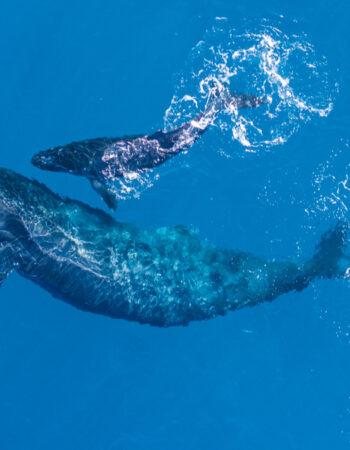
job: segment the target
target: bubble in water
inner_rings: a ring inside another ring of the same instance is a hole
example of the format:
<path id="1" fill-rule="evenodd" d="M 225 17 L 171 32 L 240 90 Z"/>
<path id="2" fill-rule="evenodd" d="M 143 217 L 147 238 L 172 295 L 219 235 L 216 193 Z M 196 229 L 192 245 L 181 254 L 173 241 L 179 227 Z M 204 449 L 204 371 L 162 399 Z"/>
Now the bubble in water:
<path id="1" fill-rule="evenodd" d="M 152 187 L 159 178 L 159 174 L 151 170 L 137 170 L 139 171 L 125 172 L 122 178 L 114 178 L 111 184 L 110 189 L 118 200 L 123 200 L 131 198 L 139 199 L 144 191 Z"/>
<path id="2" fill-rule="evenodd" d="M 296 132 L 301 125 L 315 117 L 326 117 L 332 110 L 334 97 L 337 91 L 337 85 L 328 79 L 326 58 L 317 56 L 314 47 L 306 40 L 305 36 L 296 35 L 288 36 L 277 27 L 264 20 L 256 24 L 247 24 L 235 29 L 225 17 L 217 17 L 214 24 L 192 50 L 182 72 L 177 78 L 175 92 L 170 104 L 164 115 L 164 127 L 167 132 L 187 122 L 195 123 L 197 128 L 204 128 L 209 124 L 219 130 L 221 136 L 228 137 L 242 145 L 246 152 L 255 152 L 259 149 L 266 149 L 285 143 L 292 134 Z M 112 188 L 118 198 L 140 197 L 143 191 L 153 185 L 159 177 L 157 171 L 141 169 L 134 172 L 126 172 L 122 178 L 118 177 L 108 176 L 108 180 L 114 179 Z M 225 150 L 220 152 L 226 159 L 231 156 L 230 147 L 225 145 Z"/>
<path id="3" fill-rule="evenodd" d="M 169 107 L 166 111 L 164 119 L 166 129 L 172 129 L 185 121 L 194 117 L 207 108 L 214 90 L 231 95 L 244 94 L 256 96 L 262 100 L 262 104 L 257 108 L 240 108 L 233 102 L 222 102 L 220 114 L 212 115 L 212 123 L 224 132 L 230 133 L 232 138 L 244 146 L 247 151 L 253 151 L 258 148 L 266 148 L 285 143 L 290 136 L 297 131 L 301 124 L 307 122 L 314 116 L 326 117 L 333 108 L 333 98 L 337 90 L 336 84 L 329 81 L 326 71 L 326 59 L 317 56 L 313 47 L 303 36 L 288 36 L 275 26 L 263 21 L 256 25 L 251 25 L 243 30 L 232 28 L 229 21 L 217 17 L 215 24 L 192 50 L 183 73 L 176 82 L 176 90 Z"/>
<path id="4" fill-rule="evenodd" d="M 318 166 L 313 176 L 314 201 L 312 206 L 306 210 L 307 213 L 316 217 L 322 214 L 325 219 L 349 220 L 350 202 L 350 179 L 349 175 L 350 171 L 349 156 L 349 145 L 347 142 L 341 149 L 332 151 L 328 159 Z"/>

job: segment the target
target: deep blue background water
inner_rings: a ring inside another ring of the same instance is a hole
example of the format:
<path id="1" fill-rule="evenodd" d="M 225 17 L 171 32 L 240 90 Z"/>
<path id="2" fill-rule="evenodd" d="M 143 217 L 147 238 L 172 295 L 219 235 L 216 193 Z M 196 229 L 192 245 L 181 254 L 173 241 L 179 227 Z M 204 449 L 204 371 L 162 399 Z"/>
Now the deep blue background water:
<path id="1" fill-rule="evenodd" d="M 347 334 L 350 330 L 349 287 L 342 281 L 320 281 L 302 293 L 286 295 L 278 301 L 185 328 L 161 330 L 83 313 L 57 300 L 24 279 L 12 274 L 1 289 L 0 325 L 0 450 L 56 449 L 75 450 L 235 449 L 274 450 L 348 449 L 350 441 L 350 344 Z M 309 221 L 304 208 L 313 205 L 312 175 L 318 166 L 327 159 L 332 149 L 345 149 L 349 138 L 350 44 L 349 34 L 350 6 L 346 0 L 242 1 L 96 1 L 2 1 L 0 23 L 0 99 L 1 165 L 40 179 L 59 192 L 80 198 L 97 206 L 103 206 L 84 180 L 62 175 L 41 173 L 30 166 L 30 157 L 35 151 L 76 139 L 107 135 L 130 134 L 158 129 L 174 90 L 174 74 L 181 68 L 189 52 L 217 16 L 228 16 L 235 22 L 247 17 L 273 18 L 281 13 L 304 29 L 321 54 L 325 54 L 341 88 L 332 114 L 326 119 L 312 121 L 285 145 L 269 153 L 241 157 L 242 147 L 227 141 L 233 159 L 219 157 L 213 135 L 209 133 L 186 157 L 186 164 L 175 161 L 164 172 L 159 182 L 140 199 L 121 203 L 116 217 L 145 227 L 181 223 L 199 228 L 202 235 L 220 245 L 252 251 L 260 255 L 286 257 L 296 254 L 299 242 L 306 256 L 311 252 L 318 235 L 333 219 L 321 214 L 315 221 L 313 233 L 307 232 Z"/>

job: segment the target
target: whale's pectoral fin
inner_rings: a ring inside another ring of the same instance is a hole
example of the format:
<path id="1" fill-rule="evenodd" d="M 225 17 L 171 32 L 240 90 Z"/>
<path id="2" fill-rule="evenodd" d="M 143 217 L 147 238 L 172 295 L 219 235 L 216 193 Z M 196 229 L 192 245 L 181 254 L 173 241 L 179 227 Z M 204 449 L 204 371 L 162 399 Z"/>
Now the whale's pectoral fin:
<path id="1" fill-rule="evenodd" d="M 6 215 L 0 212 L 0 286 L 7 277 L 14 269 L 16 264 L 15 259 L 16 252 L 15 245 L 15 237 L 11 232 L 6 229 L 7 224 L 5 219 Z"/>
<path id="2" fill-rule="evenodd" d="M 13 250 L 9 247 L 2 247 L 0 244 L 0 286 L 1 286 L 3 282 L 12 271 L 14 270 L 15 266 L 15 262 Z"/>
<path id="3" fill-rule="evenodd" d="M 102 180 L 95 178 L 91 178 L 90 181 L 91 185 L 96 192 L 100 195 L 106 204 L 110 209 L 115 210 L 117 209 L 117 200 L 115 192 L 110 188 L 104 180 Z"/>

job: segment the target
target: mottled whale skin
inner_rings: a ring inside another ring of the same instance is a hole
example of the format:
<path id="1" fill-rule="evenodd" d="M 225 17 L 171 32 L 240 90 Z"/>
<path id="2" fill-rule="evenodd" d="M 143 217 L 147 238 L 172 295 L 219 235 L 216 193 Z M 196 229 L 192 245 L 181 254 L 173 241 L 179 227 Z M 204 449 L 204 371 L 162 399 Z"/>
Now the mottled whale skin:
<path id="1" fill-rule="evenodd" d="M 116 209 L 117 203 L 117 193 L 113 185 L 114 180 L 132 176 L 136 173 L 141 174 L 162 164 L 182 152 L 190 148 L 197 141 L 213 122 L 218 112 L 226 106 L 234 104 L 237 109 L 258 107 L 264 100 L 252 95 L 240 94 L 233 95 L 220 93 L 220 97 L 216 96 L 209 103 L 205 111 L 196 118 L 169 132 L 161 130 L 151 134 L 110 138 L 97 138 L 74 142 L 42 151 L 33 156 L 32 164 L 41 169 L 58 172 L 65 172 L 75 175 L 87 177 L 93 188 L 103 199 L 109 208 Z"/>
<path id="2" fill-rule="evenodd" d="M 94 209 L 78 201 L 60 197 L 44 185 L 6 169 L 0 169 L 0 284 L 12 270 L 37 284 L 56 297 L 82 310 L 160 327 L 186 325 L 192 321 L 210 319 L 244 307 L 253 306 L 265 301 L 271 301 L 288 291 L 299 291 L 307 287 L 314 279 L 342 276 L 345 271 L 343 251 L 347 230 L 345 224 L 339 224 L 322 237 L 313 257 L 305 263 L 267 261 L 248 253 L 214 247 L 183 226 L 168 227 L 151 230 L 141 230 L 131 225 L 118 222 L 101 210 Z"/>

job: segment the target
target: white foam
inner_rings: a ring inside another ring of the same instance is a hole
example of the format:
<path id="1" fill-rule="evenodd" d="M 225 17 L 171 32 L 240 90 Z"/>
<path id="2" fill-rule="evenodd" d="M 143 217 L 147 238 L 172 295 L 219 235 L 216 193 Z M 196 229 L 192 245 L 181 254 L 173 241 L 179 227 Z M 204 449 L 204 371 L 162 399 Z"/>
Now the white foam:
<path id="1" fill-rule="evenodd" d="M 181 81 L 176 84 L 174 96 L 164 116 L 165 129 L 171 129 L 203 112 L 214 93 L 226 96 L 226 100 L 221 105 L 221 113 L 210 114 L 209 118 L 221 130 L 231 129 L 232 139 L 239 142 L 244 148 L 265 148 L 284 144 L 292 134 L 296 132 L 302 124 L 316 117 L 327 117 L 332 110 L 336 86 L 329 82 L 325 59 L 317 56 L 313 46 L 297 35 L 288 36 L 275 26 L 263 21 L 249 29 L 239 30 L 233 28 L 231 22 L 227 19 L 209 29 L 204 38 L 193 48 L 184 71 L 179 77 Z M 237 109 L 237 105 L 227 102 L 227 92 L 254 95 L 264 99 L 264 103 L 257 108 Z"/>

